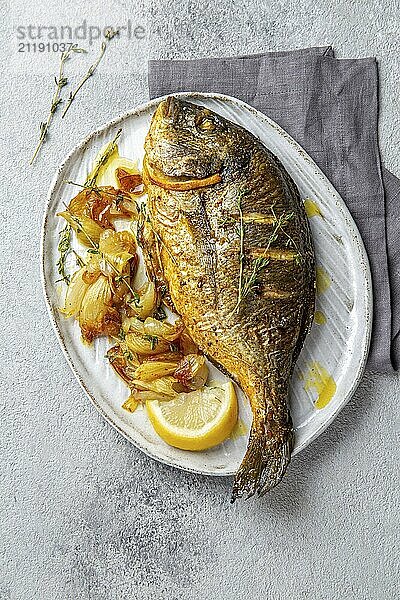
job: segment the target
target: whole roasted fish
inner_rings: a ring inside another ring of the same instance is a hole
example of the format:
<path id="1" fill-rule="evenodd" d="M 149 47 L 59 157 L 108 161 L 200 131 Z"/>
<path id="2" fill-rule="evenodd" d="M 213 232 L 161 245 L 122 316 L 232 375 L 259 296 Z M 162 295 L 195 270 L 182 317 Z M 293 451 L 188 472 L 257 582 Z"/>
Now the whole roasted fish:
<path id="1" fill-rule="evenodd" d="M 148 193 L 148 212 L 153 232 L 153 243 L 144 248 L 147 267 L 181 316 L 193 339 L 209 359 L 237 382 L 251 402 L 253 420 L 247 450 L 234 482 L 232 499 L 245 493 L 249 495 L 268 491 L 280 481 L 290 460 L 293 443 L 293 430 L 288 404 L 288 389 L 294 366 L 312 322 L 314 311 L 315 283 L 314 253 L 307 218 L 296 186 L 278 159 L 251 133 L 208 109 L 173 97 L 169 97 L 160 103 L 153 117 L 145 144 L 144 179 Z"/>

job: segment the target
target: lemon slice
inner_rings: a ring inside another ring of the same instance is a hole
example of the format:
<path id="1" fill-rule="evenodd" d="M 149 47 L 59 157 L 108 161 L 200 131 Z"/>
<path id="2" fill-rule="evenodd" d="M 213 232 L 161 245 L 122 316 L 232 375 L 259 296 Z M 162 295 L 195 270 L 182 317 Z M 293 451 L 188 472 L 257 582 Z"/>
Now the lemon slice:
<path id="1" fill-rule="evenodd" d="M 146 402 L 148 416 L 155 430 L 162 439 L 170 445 L 184 450 L 199 451 L 207 449 L 219 444 L 229 437 L 236 423 L 238 416 L 238 405 L 234 385 L 230 382 L 224 383 L 215 383 L 196 391 L 180 394 L 169 401 L 155 400 L 150 400 Z"/>
<path id="2" fill-rule="evenodd" d="M 145 159 L 144 167 L 150 180 L 158 186 L 168 190 L 185 191 L 206 187 L 219 183 L 223 179 L 219 173 L 215 173 L 207 177 L 199 179 L 176 176 L 168 176 L 158 169 L 153 167 Z"/>

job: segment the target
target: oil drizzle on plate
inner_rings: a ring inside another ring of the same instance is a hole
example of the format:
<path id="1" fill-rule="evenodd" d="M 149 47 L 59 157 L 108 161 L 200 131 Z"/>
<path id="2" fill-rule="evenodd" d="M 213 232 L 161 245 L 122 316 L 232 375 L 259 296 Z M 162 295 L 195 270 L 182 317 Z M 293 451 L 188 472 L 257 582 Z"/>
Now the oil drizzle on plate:
<path id="1" fill-rule="evenodd" d="M 316 284 L 317 294 L 321 294 L 323 293 L 330 287 L 331 283 L 331 279 L 329 275 L 322 266 L 317 266 L 316 269 Z"/>
<path id="2" fill-rule="evenodd" d="M 326 318 L 325 314 L 321 311 L 317 310 L 318 311 L 315 311 L 314 319 L 316 324 L 318 325 L 322 325 L 326 323 Z"/>
<path id="3" fill-rule="evenodd" d="M 322 216 L 320 209 L 315 201 L 311 200 L 310 198 L 306 198 L 304 201 L 304 206 L 306 213 L 309 218 L 311 218 L 315 216 Z"/>
<path id="4" fill-rule="evenodd" d="M 318 361 L 314 361 L 309 364 L 309 369 L 304 379 L 304 389 L 308 391 L 313 388 L 317 393 L 317 398 L 314 405 L 317 409 L 321 409 L 327 406 L 336 392 L 336 384 L 333 378 L 323 366 Z"/>
<path id="5" fill-rule="evenodd" d="M 243 436 L 247 435 L 247 434 L 249 430 L 247 426 L 242 419 L 239 418 L 233 430 L 230 435 L 231 440 L 235 440 Z"/>

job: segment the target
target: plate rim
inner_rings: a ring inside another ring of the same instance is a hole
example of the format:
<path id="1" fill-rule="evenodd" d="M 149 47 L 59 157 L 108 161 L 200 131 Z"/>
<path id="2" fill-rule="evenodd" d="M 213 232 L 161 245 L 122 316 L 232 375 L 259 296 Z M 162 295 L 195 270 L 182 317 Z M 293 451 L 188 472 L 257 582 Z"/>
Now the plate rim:
<path id="1" fill-rule="evenodd" d="M 311 435 L 295 448 L 292 457 L 298 454 L 314 441 L 328 428 L 352 397 L 364 373 L 368 357 L 372 332 L 373 296 L 372 279 L 368 256 L 359 230 L 346 204 L 329 179 L 300 144 L 272 119 L 240 99 L 225 94 L 195 91 L 173 93 L 173 95 L 189 99 L 201 101 L 202 98 L 210 98 L 245 109 L 273 128 L 313 167 L 315 177 L 322 180 L 330 195 L 342 212 L 348 230 L 356 248 L 364 286 L 363 302 L 365 327 L 362 343 L 363 351 L 351 386 L 339 405 L 319 424 Z M 45 266 L 45 245 L 50 206 L 63 169 L 76 153 L 85 149 L 94 137 L 130 118 L 140 114 L 154 107 L 171 94 L 167 94 L 140 104 L 105 123 L 89 133 L 83 140 L 77 143 L 58 165 L 52 179 L 47 193 L 41 227 L 40 248 L 40 273 L 43 292 L 50 320 L 65 358 L 71 370 L 84 392 L 101 416 L 128 441 L 151 458 L 161 463 L 192 473 L 221 477 L 232 476 L 234 472 L 210 470 L 179 464 L 168 458 L 163 458 L 133 438 L 108 414 L 88 388 L 75 366 L 57 322 L 55 310 L 48 293 Z"/>

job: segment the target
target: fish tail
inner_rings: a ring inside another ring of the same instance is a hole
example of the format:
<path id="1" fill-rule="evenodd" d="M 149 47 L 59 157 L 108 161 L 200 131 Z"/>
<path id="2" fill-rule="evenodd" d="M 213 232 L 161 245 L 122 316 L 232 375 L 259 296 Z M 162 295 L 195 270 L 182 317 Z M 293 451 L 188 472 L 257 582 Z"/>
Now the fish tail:
<path id="1" fill-rule="evenodd" d="M 244 495 L 248 498 L 257 493 L 262 496 L 277 485 L 282 478 L 290 461 L 294 438 L 292 424 L 289 414 L 285 411 L 281 425 L 277 419 L 263 417 L 254 419 L 250 434 L 247 450 L 243 460 L 236 474 L 233 487 L 231 502 L 234 502 L 236 498 Z M 270 410 L 267 415 L 272 415 Z"/>
<path id="2" fill-rule="evenodd" d="M 289 428 L 281 438 L 277 440 L 272 448 L 268 448 L 266 457 L 264 457 L 263 470 L 257 493 L 261 496 L 267 493 L 280 482 L 285 473 L 290 461 L 294 443 L 294 436 L 292 427 Z"/>

